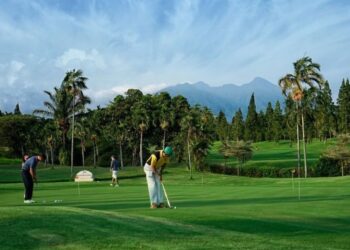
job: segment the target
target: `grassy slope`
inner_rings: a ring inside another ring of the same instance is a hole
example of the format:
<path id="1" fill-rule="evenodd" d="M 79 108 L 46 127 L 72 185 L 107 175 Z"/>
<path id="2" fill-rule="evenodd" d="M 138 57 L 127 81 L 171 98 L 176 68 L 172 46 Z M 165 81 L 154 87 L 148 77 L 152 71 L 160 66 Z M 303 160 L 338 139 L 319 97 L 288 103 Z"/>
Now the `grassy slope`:
<path id="1" fill-rule="evenodd" d="M 262 142 L 254 143 L 253 146 L 254 150 L 253 154 L 253 158 L 244 165 L 246 166 L 269 167 L 295 167 L 297 163 L 296 160 L 296 143 L 291 146 L 289 141 L 282 141 L 278 143 L 274 142 Z M 320 155 L 330 146 L 335 144 L 335 140 L 329 140 L 326 142 L 322 142 L 315 140 L 311 143 L 307 144 L 307 158 L 309 166 L 314 166 L 318 160 Z M 216 141 L 213 146 L 208 157 L 208 162 L 212 164 L 217 163 L 221 163 L 223 164 L 225 160 L 219 152 L 219 150 L 221 143 Z M 232 158 L 227 161 L 228 166 L 229 165 L 235 166 L 238 162 Z M 302 154 L 302 143 L 301 145 L 301 154 Z M 303 160 L 303 155 L 301 156 Z"/>
<path id="2" fill-rule="evenodd" d="M 56 249 L 115 249 L 119 247 L 123 249 L 149 248 L 156 249 L 318 249 L 348 249 L 350 228 L 350 197 L 349 193 L 350 177 L 301 179 L 301 201 L 298 200 L 298 180 L 293 184 L 290 179 L 259 179 L 196 173 L 193 181 L 188 181 L 188 172 L 182 167 L 168 169 L 165 178 L 167 190 L 173 204 L 177 206 L 177 210 L 163 209 L 152 210 L 148 208 L 148 200 L 146 184 L 140 168 L 128 168 L 122 171 L 121 188 L 110 188 L 108 181 L 80 184 L 80 196 L 77 184 L 70 182 L 44 182 L 45 180 L 62 179 L 69 171 L 69 167 L 54 170 L 44 169 L 39 174 L 42 180 L 35 192 L 35 198 L 39 203 L 25 206 L 22 202 L 23 187 L 21 183 L 0 183 L 1 202 L 0 207 L 0 238 L 2 249 L 46 249 L 50 247 Z M 109 172 L 99 168 L 97 176 L 109 176 Z M 63 200 L 63 203 L 53 203 L 52 200 Z"/>

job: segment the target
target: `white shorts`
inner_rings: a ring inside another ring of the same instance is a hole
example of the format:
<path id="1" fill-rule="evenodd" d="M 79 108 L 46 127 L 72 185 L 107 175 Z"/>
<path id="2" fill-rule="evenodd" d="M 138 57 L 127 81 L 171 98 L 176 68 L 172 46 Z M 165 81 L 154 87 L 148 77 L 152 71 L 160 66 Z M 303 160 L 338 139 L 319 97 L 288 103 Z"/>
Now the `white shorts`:
<path id="1" fill-rule="evenodd" d="M 112 173 L 112 178 L 117 178 L 118 174 L 118 171 L 113 170 Z"/>

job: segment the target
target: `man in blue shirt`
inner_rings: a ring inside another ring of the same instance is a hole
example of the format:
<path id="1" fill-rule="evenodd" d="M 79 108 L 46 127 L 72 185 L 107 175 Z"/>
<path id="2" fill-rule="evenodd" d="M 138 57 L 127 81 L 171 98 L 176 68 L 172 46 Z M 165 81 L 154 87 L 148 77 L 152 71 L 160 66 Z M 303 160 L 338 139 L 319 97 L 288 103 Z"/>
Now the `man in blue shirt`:
<path id="1" fill-rule="evenodd" d="M 118 160 L 114 157 L 116 156 L 111 156 L 111 163 L 110 168 L 112 172 L 112 183 L 110 185 L 114 187 L 119 187 L 118 174 L 118 170 L 120 169 L 120 165 Z"/>
<path id="2" fill-rule="evenodd" d="M 25 203 L 27 204 L 35 202 L 32 200 L 33 192 L 33 182 L 37 182 L 36 169 L 37 165 L 40 161 L 45 160 L 45 156 L 43 155 L 39 155 L 37 156 L 33 156 L 27 159 L 23 165 L 22 166 L 22 178 L 25 188 L 24 204 Z"/>

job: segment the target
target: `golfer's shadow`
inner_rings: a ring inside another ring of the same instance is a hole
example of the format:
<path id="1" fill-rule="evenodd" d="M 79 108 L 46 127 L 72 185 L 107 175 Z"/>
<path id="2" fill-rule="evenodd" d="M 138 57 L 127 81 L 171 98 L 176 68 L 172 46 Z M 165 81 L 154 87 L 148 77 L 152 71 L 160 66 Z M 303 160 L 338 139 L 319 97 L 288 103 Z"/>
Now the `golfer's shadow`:
<path id="1" fill-rule="evenodd" d="M 350 199 L 350 195 L 340 195 L 336 196 L 327 197 L 321 196 L 301 196 L 299 201 L 297 196 L 293 197 L 294 196 L 284 197 L 265 197 L 241 199 L 221 199 L 215 200 L 217 199 L 207 200 L 184 200 L 179 197 L 179 201 L 176 205 L 183 207 L 187 207 L 218 206 L 224 206 L 231 205 L 229 206 L 240 205 L 246 205 L 253 204 L 251 205 L 267 204 L 290 203 L 302 202 L 319 201 L 331 201 L 348 200 Z M 188 197 L 191 198 L 193 197 Z M 175 201 L 176 203 L 176 198 Z"/>

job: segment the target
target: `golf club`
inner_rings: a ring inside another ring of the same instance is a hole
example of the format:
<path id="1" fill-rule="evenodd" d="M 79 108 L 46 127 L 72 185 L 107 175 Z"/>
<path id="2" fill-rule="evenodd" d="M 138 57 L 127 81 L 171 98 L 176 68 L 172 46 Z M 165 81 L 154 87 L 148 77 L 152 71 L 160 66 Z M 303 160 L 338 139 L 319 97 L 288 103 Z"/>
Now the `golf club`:
<path id="1" fill-rule="evenodd" d="M 171 209 L 176 209 L 176 207 L 172 207 L 169 200 L 165 187 L 162 181 L 161 184 L 167 201 L 168 207 Z"/>
<path id="2" fill-rule="evenodd" d="M 80 198 L 80 182 L 78 180 L 78 194 Z"/>

